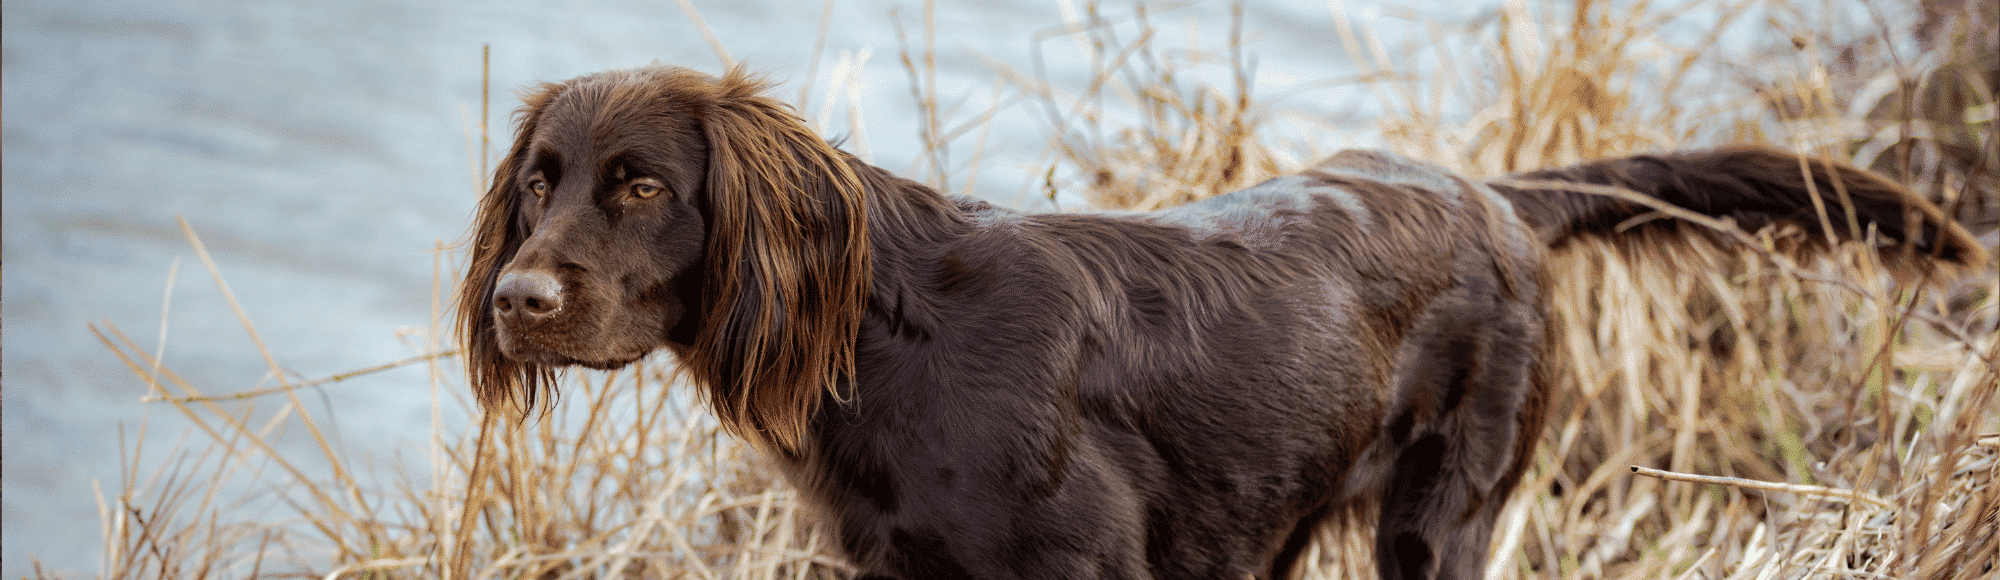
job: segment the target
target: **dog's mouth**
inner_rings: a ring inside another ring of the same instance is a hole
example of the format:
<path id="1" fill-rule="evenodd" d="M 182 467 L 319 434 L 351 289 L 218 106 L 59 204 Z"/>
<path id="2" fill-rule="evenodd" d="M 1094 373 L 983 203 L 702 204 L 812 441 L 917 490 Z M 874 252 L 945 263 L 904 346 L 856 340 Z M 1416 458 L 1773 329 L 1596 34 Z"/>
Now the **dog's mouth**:
<path id="1" fill-rule="evenodd" d="M 573 312 L 571 317 L 546 320 L 539 323 L 512 323 L 503 319 L 493 326 L 500 352 L 506 358 L 519 362 L 544 366 L 578 366 L 604 370 L 616 369 L 638 361 L 660 347 L 658 321 L 639 320 L 629 316 L 612 320 L 580 321 L 573 317 L 581 312 Z"/>

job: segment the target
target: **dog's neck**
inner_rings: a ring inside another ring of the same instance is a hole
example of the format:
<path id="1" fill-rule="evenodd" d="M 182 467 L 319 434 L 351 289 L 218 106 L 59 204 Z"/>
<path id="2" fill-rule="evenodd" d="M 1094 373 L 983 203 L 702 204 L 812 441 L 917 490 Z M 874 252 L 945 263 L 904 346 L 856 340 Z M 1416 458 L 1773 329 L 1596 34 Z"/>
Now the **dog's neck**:
<path id="1" fill-rule="evenodd" d="M 970 199 L 949 197 L 930 187 L 850 157 L 849 162 L 866 190 L 868 231 L 871 259 L 871 291 L 867 316 L 875 322 L 900 326 L 930 322 L 922 315 L 934 293 L 925 281 L 931 279 L 938 252 L 974 228 L 972 212 L 989 207 L 985 203 Z"/>

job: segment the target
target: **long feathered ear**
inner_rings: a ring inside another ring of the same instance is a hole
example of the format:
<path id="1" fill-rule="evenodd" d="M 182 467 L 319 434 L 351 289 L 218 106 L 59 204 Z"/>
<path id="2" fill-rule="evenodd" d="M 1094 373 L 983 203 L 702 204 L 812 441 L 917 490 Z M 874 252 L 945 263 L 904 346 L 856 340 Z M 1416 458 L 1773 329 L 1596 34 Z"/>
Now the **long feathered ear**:
<path id="1" fill-rule="evenodd" d="M 706 250 L 709 267 L 703 320 L 696 343 L 681 359 L 688 373 L 707 390 L 711 405 L 724 424 L 746 440 L 787 451 L 797 450 L 824 391 L 841 397 L 839 383 L 854 372 L 855 340 L 867 299 L 871 279 L 866 193 L 847 156 L 813 134 L 786 106 L 758 94 L 767 85 L 736 67 L 717 80 L 699 119 L 709 147 L 707 198 L 711 222 Z"/>
<path id="2" fill-rule="evenodd" d="M 511 260 L 528 235 L 517 216 L 521 191 L 517 181 L 519 170 L 545 110 L 567 86 L 548 82 L 524 93 L 524 106 L 515 112 L 520 126 L 514 143 L 493 174 L 490 186 L 480 203 L 474 223 L 466 273 L 459 286 L 456 300 L 457 330 L 472 387 L 483 407 L 490 412 L 514 404 L 524 414 L 534 408 L 538 400 L 553 394 L 554 369 L 510 360 L 500 352 L 493 314 L 492 296 L 499 273 Z"/>

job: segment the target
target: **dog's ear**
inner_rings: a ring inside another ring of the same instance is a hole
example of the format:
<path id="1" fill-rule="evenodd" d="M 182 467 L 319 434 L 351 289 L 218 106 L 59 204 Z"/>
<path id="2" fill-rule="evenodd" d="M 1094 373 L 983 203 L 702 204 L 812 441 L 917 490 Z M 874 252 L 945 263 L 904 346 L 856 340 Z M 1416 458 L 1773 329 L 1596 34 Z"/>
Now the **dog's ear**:
<path id="1" fill-rule="evenodd" d="M 699 338 L 682 361 L 694 379 L 705 386 L 712 406 L 726 425 L 748 441 L 795 451 L 824 391 L 840 397 L 838 383 L 853 373 L 855 340 L 871 282 L 866 192 L 848 157 L 815 135 L 787 106 L 759 94 L 767 85 L 738 68 L 715 80 L 699 114 L 709 153 L 705 201 L 711 220 L 706 252 L 709 266 L 703 322 Z"/>
<path id="2" fill-rule="evenodd" d="M 527 152 L 550 104 L 568 87 L 560 83 L 544 83 L 523 93 L 524 105 L 515 113 L 520 128 L 511 148 L 496 168 L 474 221 L 465 277 L 459 285 L 456 305 L 459 339 L 473 389 L 483 407 L 491 412 L 515 403 L 524 414 L 536 407 L 537 401 L 553 394 L 554 369 L 510 360 L 500 352 L 493 311 L 492 297 L 499 272 L 509 263 L 529 234 L 519 218 L 522 190 L 518 180 Z"/>

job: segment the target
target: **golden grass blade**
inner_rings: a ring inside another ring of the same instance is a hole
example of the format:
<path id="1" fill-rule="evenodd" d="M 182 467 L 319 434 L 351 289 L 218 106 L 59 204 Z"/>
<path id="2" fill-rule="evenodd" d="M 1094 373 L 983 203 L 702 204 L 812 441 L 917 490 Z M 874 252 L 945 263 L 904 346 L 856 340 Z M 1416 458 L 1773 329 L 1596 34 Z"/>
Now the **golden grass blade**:
<path id="1" fill-rule="evenodd" d="M 1630 465 L 1632 473 L 1664 480 L 1719 485 L 1768 491 L 1777 491 L 1807 495 L 1838 501 L 1848 501 L 1868 504 L 1882 509 L 1895 509 L 1894 505 L 1884 500 L 1853 490 L 1838 489 L 1824 486 L 1768 482 L 1732 477 L 1704 475 L 1669 471 Z"/>
<path id="2" fill-rule="evenodd" d="M 226 282 L 214 260 L 184 217 L 177 217 L 180 227 L 195 252 L 209 272 L 218 288 L 269 368 L 273 378 L 288 396 L 293 407 L 298 410 L 301 422 L 313 437 L 328 460 L 337 480 L 343 484 L 343 488 L 351 489 L 355 487 L 323 432 L 305 411 L 304 405 L 286 377 L 289 373 L 276 361 Z"/>
<path id="3" fill-rule="evenodd" d="M 142 402 L 162 402 L 171 400 L 178 402 L 191 402 L 199 400 L 243 400 L 269 394 L 286 393 L 301 388 L 312 387 L 335 383 L 367 375 L 421 363 L 433 363 L 440 359 L 454 357 L 459 354 L 458 349 L 431 354 L 415 356 L 365 368 L 333 374 L 326 377 L 304 381 L 282 387 L 250 390 L 218 395 L 172 397 L 150 396 L 142 398 Z"/>
<path id="4" fill-rule="evenodd" d="M 677 0 L 678 5 L 710 47 L 725 70 L 734 67 L 736 63 L 730 56 L 718 38 L 708 26 L 690 0 Z"/>

